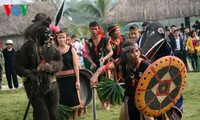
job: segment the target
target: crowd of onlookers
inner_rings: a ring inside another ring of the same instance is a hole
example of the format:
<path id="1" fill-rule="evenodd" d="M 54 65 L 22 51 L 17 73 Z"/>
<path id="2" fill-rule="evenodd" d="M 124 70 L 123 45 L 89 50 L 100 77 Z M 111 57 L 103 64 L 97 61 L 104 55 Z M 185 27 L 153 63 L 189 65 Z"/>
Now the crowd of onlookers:
<path id="1" fill-rule="evenodd" d="M 165 31 L 169 39 L 168 40 L 169 43 L 175 56 L 176 56 L 182 60 L 185 64 L 189 72 L 193 71 L 198 72 L 196 71 L 200 71 L 200 38 L 199 40 L 200 34 L 200 21 L 199 23 L 198 19 L 192 27 L 192 30 L 190 27 L 186 26 L 185 27 L 183 23 L 180 24 L 180 26 L 172 25 L 168 27 L 169 26 L 165 26 Z M 81 42 L 80 39 L 73 35 L 69 43 L 70 43 L 76 48 L 77 52 L 79 55 L 80 56 L 79 61 L 80 66 L 85 66 L 85 68 L 90 69 L 90 64 L 87 60 L 87 56 L 85 46 L 85 42 Z M 129 31 L 129 35 L 128 37 L 132 39 L 138 41 L 136 40 L 140 39 L 141 34 L 145 31 L 145 27 L 151 22 L 144 22 L 142 26 L 143 27 L 143 31 L 140 31 L 139 27 L 135 24 L 131 25 Z M 88 41 L 88 38 L 86 37 L 81 39 L 83 40 L 81 41 Z M 106 34 L 105 38 L 106 37 L 108 37 L 109 39 L 110 36 Z"/>
<path id="2" fill-rule="evenodd" d="M 190 27 L 184 26 L 184 25 L 182 22 L 180 28 L 174 25 L 171 25 L 169 29 L 167 25 L 165 28 L 166 32 L 169 38 L 169 42 L 173 51 L 175 56 L 179 57 L 185 64 L 187 66 L 187 70 L 190 71 L 196 71 L 194 72 L 200 71 L 200 38 L 199 40 L 200 34 L 200 22 L 196 21 L 194 25 L 193 25 L 191 30 Z"/>
<path id="3" fill-rule="evenodd" d="M 197 19 L 192 27 L 192 30 L 190 27 L 186 26 L 182 23 L 178 26 L 174 25 L 165 26 L 165 30 L 166 34 L 169 37 L 168 41 L 175 56 L 176 56 L 182 60 L 185 64 L 189 72 L 193 71 L 198 72 L 196 71 L 200 71 L 200 41 L 199 36 L 200 38 L 200 23 Z M 12 48 L 13 42 L 12 40 L 7 40 L 5 49 L 0 51 L 0 90 L 2 86 L 1 81 L 2 83 L 2 74 L 3 64 L 4 62 L 5 68 L 6 77 L 8 84 L 8 88 L 12 89 L 14 84 L 14 88 L 18 88 L 18 82 L 17 77 L 13 70 L 12 64 L 12 60 L 15 52 L 16 51 Z M 79 67 L 82 68 L 91 69 L 91 64 L 88 60 L 87 52 L 85 43 L 87 43 L 89 38 L 87 37 L 78 38 L 75 34 L 71 36 L 67 35 L 66 39 L 67 43 L 67 44 L 71 44 L 76 50 L 78 55 L 79 55 Z M 146 27 L 151 22 L 144 22 L 142 26 L 143 30 L 140 30 L 138 26 L 135 24 L 131 25 L 130 27 L 128 36 L 123 36 L 134 40 L 137 41 L 139 40 Z M 109 39 L 111 38 L 108 31 L 106 32 L 105 33 L 105 37 Z"/>
<path id="4" fill-rule="evenodd" d="M 147 31 L 151 25 L 160 26 L 157 30 L 167 42 L 164 44 L 170 48 L 169 52 L 180 58 L 184 62 L 187 67 L 188 71 L 194 71 L 196 72 L 200 70 L 200 46 L 199 32 L 200 28 L 200 24 L 197 20 L 193 26 L 194 30 L 182 24 L 180 28 L 174 25 L 169 26 L 164 27 L 158 22 L 150 24 L 150 22 L 144 22 L 142 26 L 143 31 L 139 29 L 138 25 L 134 24 L 130 26 L 128 35 L 122 35 L 120 32 L 119 26 L 113 25 L 108 26 L 107 31 L 103 32 L 98 23 L 94 21 L 89 24 L 89 29 L 91 33 L 91 38 L 84 37 L 79 39 L 76 35 L 69 36 L 66 32 L 61 30 L 55 26 L 51 27 L 51 20 L 49 16 L 39 12 L 35 17 L 34 23 L 25 30 L 25 36 L 27 40 L 19 51 L 15 52 L 13 48 L 13 40 L 7 40 L 6 44 L 6 48 L 0 51 L 0 88 L 1 90 L 2 74 L 2 68 L 5 67 L 5 73 L 9 89 L 18 88 L 18 81 L 16 73 L 21 77 L 25 77 L 24 85 L 27 95 L 32 102 L 33 110 L 33 118 L 40 118 L 55 117 L 54 111 L 57 107 L 57 103 L 67 106 L 73 111 L 73 120 L 77 120 L 78 109 L 85 108 L 80 97 L 80 87 L 81 85 L 79 73 L 79 69 L 83 68 L 91 70 L 94 74 L 91 79 L 89 88 L 92 87 L 96 87 L 99 76 L 102 72 L 102 71 L 106 73 L 101 75 L 107 77 L 112 76 L 116 82 L 121 82 L 122 78 L 124 78 L 126 88 L 124 93 L 126 106 L 131 108 L 127 111 L 130 112 L 129 118 L 135 118 L 134 116 L 141 117 L 135 105 L 135 93 L 138 81 L 139 81 L 142 74 L 149 65 L 149 61 L 154 62 L 155 59 L 152 60 L 145 56 L 141 55 L 143 51 L 139 48 L 142 43 L 143 38 L 148 31 Z M 106 110 L 110 110 L 110 100 L 106 101 L 101 99 L 101 104 Z M 160 57 L 170 55 L 168 53 L 164 55 L 160 55 Z M 108 71 L 108 67 L 113 68 L 112 71 Z M 143 116 L 150 119 L 154 118 L 152 117 Z M 162 49 L 162 53 L 166 51 L 166 49 Z M 182 96 L 179 100 L 182 102 Z M 55 109 L 51 106 L 54 104 Z M 39 34 L 41 28 L 42 33 Z M 157 37 L 158 34 L 153 34 Z"/>

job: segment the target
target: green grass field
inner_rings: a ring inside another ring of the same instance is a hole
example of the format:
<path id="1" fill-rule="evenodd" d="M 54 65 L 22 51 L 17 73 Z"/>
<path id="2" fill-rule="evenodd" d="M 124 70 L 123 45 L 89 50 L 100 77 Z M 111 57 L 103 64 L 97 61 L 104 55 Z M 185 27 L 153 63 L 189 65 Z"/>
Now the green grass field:
<path id="1" fill-rule="evenodd" d="M 26 96 L 25 92 L 21 87 L 20 89 L 4 91 L 0 91 L 0 120 L 22 120 L 26 107 L 28 100 Z M 199 120 L 200 118 L 200 91 L 200 83 L 199 79 L 200 75 L 200 71 L 199 73 L 195 72 L 197 73 L 188 73 L 187 78 L 187 82 L 186 87 L 183 93 L 184 99 L 184 109 L 183 120 Z M 97 116 L 98 120 L 117 120 L 119 119 L 120 105 L 112 106 L 111 105 L 111 110 L 109 111 L 104 110 L 101 106 L 99 100 L 97 100 Z M 82 116 L 77 120 L 92 120 L 92 103 L 90 103 L 88 107 L 88 113 Z M 31 120 L 32 118 L 32 110 L 31 108 L 28 115 L 27 120 Z"/>

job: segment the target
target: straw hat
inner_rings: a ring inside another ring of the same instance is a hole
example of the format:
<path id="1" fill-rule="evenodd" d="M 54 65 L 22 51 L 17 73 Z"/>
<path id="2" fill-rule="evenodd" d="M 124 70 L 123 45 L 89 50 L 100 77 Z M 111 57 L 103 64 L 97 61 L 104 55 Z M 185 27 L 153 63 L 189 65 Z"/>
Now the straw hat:
<path id="1" fill-rule="evenodd" d="M 13 41 L 9 39 L 8 39 L 5 44 L 5 45 L 9 44 L 13 45 Z"/>

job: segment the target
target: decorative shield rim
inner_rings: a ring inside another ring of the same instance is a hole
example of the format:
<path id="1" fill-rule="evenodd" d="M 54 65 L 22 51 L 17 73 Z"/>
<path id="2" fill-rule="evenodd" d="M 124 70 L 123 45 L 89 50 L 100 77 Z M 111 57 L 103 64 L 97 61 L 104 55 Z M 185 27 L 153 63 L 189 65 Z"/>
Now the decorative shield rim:
<path id="1" fill-rule="evenodd" d="M 173 56 L 165 56 L 155 61 L 155 62 L 148 66 L 148 68 L 146 69 L 138 83 L 135 94 L 135 104 L 139 111 L 148 116 L 154 117 L 159 116 L 166 113 L 174 104 L 178 101 L 185 86 L 186 82 L 186 75 L 187 71 L 185 66 L 182 60 L 177 57 Z M 167 67 L 167 71 L 166 74 L 162 76 L 162 78 L 156 73 L 164 67 Z M 179 68 L 178 74 L 174 75 L 176 76 L 171 76 L 170 69 L 174 69 L 178 70 Z M 157 80 L 157 83 L 153 85 L 151 84 L 152 89 L 149 89 L 150 84 L 150 80 L 151 82 L 153 78 L 154 81 Z M 149 98 L 150 93 L 153 93 L 150 95 L 154 95 L 154 97 L 147 101 L 150 103 L 146 103 L 145 98 Z M 172 92 L 176 91 L 177 95 L 172 97 L 170 93 Z M 158 107 L 152 107 L 153 105 L 158 106 L 162 109 L 156 109 Z M 165 106 L 163 104 L 164 102 L 169 104 Z M 181 81 L 177 82 L 177 81 L 181 79 Z M 163 85 L 165 86 L 163 88 L 162 84 Z M 156 104 L 156 103 L 160 103 L 161 104 Z M 162 94 L 162 90 L 164 91 Z M 166 98 L 168 101 L 166 102 Z M 148 93 L 149 95 L 146 94 Z M 151 109 L 152 108 L 153 108 L 155 109 Z"/>

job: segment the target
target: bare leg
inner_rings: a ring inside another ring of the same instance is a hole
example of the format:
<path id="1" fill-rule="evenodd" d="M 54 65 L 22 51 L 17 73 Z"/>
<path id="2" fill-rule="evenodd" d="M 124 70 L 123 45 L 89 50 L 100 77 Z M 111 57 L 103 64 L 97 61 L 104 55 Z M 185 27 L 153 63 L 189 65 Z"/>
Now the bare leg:
<path id="1" fill-rule="evenodd" d="M 78 114 L 78 108 L 77 110 L 73 110 L 73 120 L 77 120 Z"/>
<path id="2" fill-rule="evenodd" d="M 106 110 L 110 110 L 110 103 L 109 100 L 106 104 Z"/>
<path id="3" fill-rule="evenodd" d="M 84 107 L 84 114 L 87 114 L 87 107 Z"/>
<path id="4" fill-rule="evenodd" d="M 106 108 L 106 101 L 105 103 L 102 99 L 101 101 L 100 99 L 102 107 L 105 108 Z"/>
<path id="5" fill-rule="evenodd" d="M 83 108 L 79 108 L 81 109 L 78 109 L 78 116 L 82 116 L 82 112 Z"/>
<path id="6" fill-rule="evenodd" d="M 120 112 L 120 119 L 118 120 L 127 120 L 126 113 L 125 103 L 122 103 L 122 106 Z"/>

